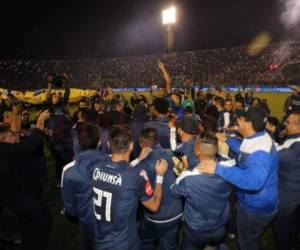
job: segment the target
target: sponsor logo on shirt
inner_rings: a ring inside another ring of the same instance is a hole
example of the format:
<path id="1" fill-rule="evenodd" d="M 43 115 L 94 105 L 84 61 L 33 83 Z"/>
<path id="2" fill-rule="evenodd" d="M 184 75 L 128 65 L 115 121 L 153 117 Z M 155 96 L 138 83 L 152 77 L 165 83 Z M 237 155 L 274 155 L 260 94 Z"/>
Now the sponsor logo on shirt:
<path id="1" fill-rule="evenodd" d="M 152 196 L 154 192 L 151 186 L 151 184 L 147 174 L 145 170 L 143 170 L 140 172 L 140 176 L 142 176 L 145 180 L 146 181 L 145 186 L 145 192 L 148 196 Z"/>
<path id="2" fill-rule="evenodd" d="M 145 185 L 145 192 L 148 196 L 152 196 L 154 192 L 152 188 L 149 180 L 148 180 Z"/>
<path id="3" fill-rule="evenodd" d="M 120 186 L 122 185 L 122 178 L 120 174 L 118 174 L 116 175 L 104 172 L 97 168 L 94 171 L 93 175 L 93 179 L 96 181 L 102 181 L 113 185 Z"/>

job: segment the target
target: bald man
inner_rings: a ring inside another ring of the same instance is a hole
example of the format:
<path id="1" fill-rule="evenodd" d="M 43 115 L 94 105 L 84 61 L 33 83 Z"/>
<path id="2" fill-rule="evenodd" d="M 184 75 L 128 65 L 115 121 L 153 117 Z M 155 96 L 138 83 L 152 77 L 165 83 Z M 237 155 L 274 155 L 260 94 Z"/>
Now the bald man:
<path id="1" fill-rule="evenodd" d="M 277 239 L 278 250 L 292 249 L 295 238 L 297 238 L 297 234 L 299 225 L 297 225 L 297 209 L 300 205 L 300 112 L 298 111 L 290 114 L 286 120 L 285 125 L 285 131 L 287 136 L 284 142 L 277 147 L 279 159 L 279 199 L 278 212 L 274 221 L 274 227 Z"/>
<path id="2" fill-rule="evenodd" d="M 213 245 L 217 245 L 223 241 L 225 234 L 225 225 L 227 224 L 229 211 L 229 197 L 231 190 L 230 185 L 221 178 L 215 175 L 202 174 L 197 166 L 191 171 L 185 171 L 176 181 L 171 187 L 171 193 L 176 197 L 185 197 L 184 218 L 184 234 L 181 249 L 188 249 L 190 250 L 203 248 L 208 244 Z M 216 139 L 203 137 L 202 139 L 197 139 L 194 150 L 199 160 L 199 161 L 206 160 L 216 161 L 217 148 L 218 148 Z M 222 162 L 228 166 L 232 166 L 236 163 L 233 161 Z"/>

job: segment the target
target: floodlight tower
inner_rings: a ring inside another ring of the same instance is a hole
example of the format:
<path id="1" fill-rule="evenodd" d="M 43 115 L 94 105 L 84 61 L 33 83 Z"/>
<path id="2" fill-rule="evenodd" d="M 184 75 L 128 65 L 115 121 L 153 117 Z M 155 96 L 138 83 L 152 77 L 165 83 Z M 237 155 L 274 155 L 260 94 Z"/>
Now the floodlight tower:
<path id="1" fill-rule="evenodd" d="M 172 6 L 168 8 L 163 10 L 162 13 L 162 24 L 166 27 L 167 35 L 167 51 L 170 52 L 171 52 L 174 46 L 175 40 L 174 30 L 174 26 L 176 22 L 177 14 L 177 10 L 175 6 Z"/>

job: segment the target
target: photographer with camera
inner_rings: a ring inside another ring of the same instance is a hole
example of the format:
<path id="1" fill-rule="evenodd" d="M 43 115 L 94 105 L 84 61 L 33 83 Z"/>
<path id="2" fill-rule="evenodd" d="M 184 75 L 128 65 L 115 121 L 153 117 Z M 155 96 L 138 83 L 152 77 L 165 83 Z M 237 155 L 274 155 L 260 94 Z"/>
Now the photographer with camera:
<path id="1" fill-rule="evenodd" d="M 68 114 L 68 105 L 70 93 L 69 82 L 69 78 L 67 74 L 65 73 L 64 72 L 62 76 L 61 76 L 54 74 L 50 74 L 47 79 L 48 79 L 48 88 L 46 92 L 47 103 L 49 106 L 50 110 L 53 109 L 61 109 L 61 111 L 67 114 Z M 62 88 L 63 86 L 65 87 L 63 96 L 59 95 L 59 93 L 54 92 L 52 93 L 53 86 L 57 88 Z"/>

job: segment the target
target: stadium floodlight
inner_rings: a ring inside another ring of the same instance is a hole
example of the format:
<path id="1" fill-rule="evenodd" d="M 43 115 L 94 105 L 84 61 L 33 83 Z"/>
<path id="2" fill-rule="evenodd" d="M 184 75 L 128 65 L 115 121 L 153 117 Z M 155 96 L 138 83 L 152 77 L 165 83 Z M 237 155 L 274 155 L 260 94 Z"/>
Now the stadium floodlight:
<path id="1" fill-rule="evenodd" d="M 176 7 L 174 6 L 171 7 L 162 11 L 162 21 L 163 25 L 168 25 L 175 24 L 176 22 Z"/>

